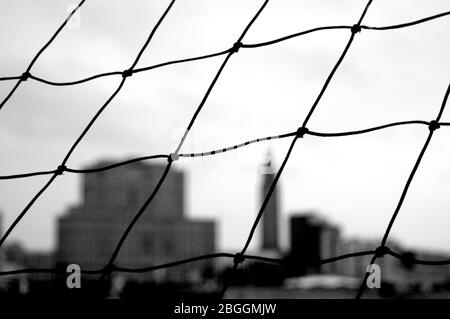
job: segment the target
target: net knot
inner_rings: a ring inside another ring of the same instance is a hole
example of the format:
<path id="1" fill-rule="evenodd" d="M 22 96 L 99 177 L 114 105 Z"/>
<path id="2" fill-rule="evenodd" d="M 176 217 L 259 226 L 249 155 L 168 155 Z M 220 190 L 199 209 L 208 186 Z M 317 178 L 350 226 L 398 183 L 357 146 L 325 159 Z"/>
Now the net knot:
<path id="1" fill-rule="evenodd" d="M 378 247 L 377 247 L 375 251 L 375 255 L 378 257 L 382 257 L 391 252 L 390 248 L 386 246 L 380 246 Z"/>
<path id="2" fill-rule="evenodd" d="M 21 75 L 20 80 L 23 81 L 27 81 L 31 74 L 27 71 L 28 72 L 25 72 Z"/>
<path id="3" fill-rule="evenodd" d="M 351 28 L 351 32 L 354 34 L 359 33 L 361 30 L 361 26 L 358 24 L 354 24 Z"/>
<path id="4" fill-rule="evenodd" d="M 58 175 L 62 175 L 66 170 L 68 168 L 64 165 L 59 165 L 57 168 L 55 173 Z"/>
<path id="5" fill-rule="evenodd" d="M 301 127 L 297 129 L 296 133 L 296 137 L 299 138 L 304 138 L 302 137 L 310 131 L 305 127 Z"/>
<path id="6" fill-rule="evenodd" d="M 103 271 L 105 275 L 109 275 L 117 269 L 117 267 L 113 264 L 108 264 L 104 267 Z"/>
<path id="7" fill-rule="evenodd" d="M 234 255 L 233 262 L 235 265 L 239 265 L 241 263 L 245 261 L 245 256 L 241 253 L 237 253 Z"/>
<path id="8" fill-rule="evenodd" d="M 176 153 L 171 153 L 168 158 L 168 160 L 170 163 L 178 160 L 180 156 Z"/>
<path id="9" fill-rule="evenodd" d="M 435 120 L 433 120 L 429 123 L 429 127 L 428 125 L 430 131 L 433 132 L 431 131 L 435 131 L 435 130 L 440 128 L 440 124 Z"/>
<path id="10" fill-rule="evenodd" d="M 243 44 L 239 41 L 235 43 L 234 43 L 230 51 L 232 53 L 237 53 L 242 46 Z"/>
<path id="11" fill-rule="evenodd" d="M 126 69 L 128 70 L 124 70 L 122 73 L 122 77 L 125 78 L 132 76 L 133 72 L 133 70 L 131 69 Z"/>

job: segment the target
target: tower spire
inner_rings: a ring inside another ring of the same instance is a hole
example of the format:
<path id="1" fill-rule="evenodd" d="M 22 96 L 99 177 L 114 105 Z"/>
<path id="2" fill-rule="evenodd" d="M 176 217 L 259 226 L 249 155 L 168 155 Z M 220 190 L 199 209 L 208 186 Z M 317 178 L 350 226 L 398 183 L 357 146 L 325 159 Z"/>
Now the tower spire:
<path id="1" fill-rule="evenodd" d="M 275 171 L 273 165 L 273 157 L 270 148 L 268 148 L 266 152 L 266 154 L 264 160 L 262 164 L 261 171 L 263 175 L 267 175 L 267 174 L 271 175 L 275 173 Z"/>
<path id="2" fill-rule="evenodd" d="M 279 251 L 278 236 L 278 191 L 276 186 L 267 205 L 262 218 L 262 249 L 266 250 Z M 262 166 L 262 177 L 263 175 L 262 188 L 261 201 L 263 201 L 269 190 L 274 180 L 276 172 L 273 166 L 273 157 L 269 148 Z"/>

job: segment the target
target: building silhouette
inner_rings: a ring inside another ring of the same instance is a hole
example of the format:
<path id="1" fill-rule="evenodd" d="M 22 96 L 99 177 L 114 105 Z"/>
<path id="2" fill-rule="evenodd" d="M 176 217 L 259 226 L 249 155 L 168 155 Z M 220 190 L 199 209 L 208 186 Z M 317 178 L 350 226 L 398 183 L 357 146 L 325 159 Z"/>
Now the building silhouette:
<path id="1" fill-rule="evenodd" d="M 337 256 L 339 249 L 339 229 L 335 226 L 319 218 L 312 213 L 292 215 L 290 219 L 290 240 L 291 250 L 286 259 L 290 276 L 296 276 L 321 273 L 338 273 L 337 266 L 332 264 L 326 265 L 320 265 L 321 260 Z"/>
<path id="2" fill-rule="evenodd" d="M 277 252 L 279 252 L 280 246 L 279 248 L 278 229 L 279 225 L 278 206 L 278 191 L 276 186 L 266 206 L 261 222 L 262 224 L 262 250 Z M 265 163 L 263 163 L 262 171 L 263 177 L 261 197 L 263 201 L 269 191 L 270 187 L 272 184 L 276 175 L 275 169 L 272 165 L 272 160 L 270 152 L 269 152 Z"/>
<path id="3" fill-rule="evenodd" d="M 132 219 L 151 193 L 164 170 L 165 165 L 152 165 L 140 162 L 110 170 L 84 176 L 82 190 L 83 198 L 81 203 L 72 207 L 58 220 L 56 261 L 60 265 L 79 264 L 82 269 L 102 269 L 108 262 L 121 236 Z M 184 215 L 184 175 L 181 171 L 171 170 L 152 203 L 144 212 L 130 233 L 118 255 L 115 264 L 122 267 L 141 268 L 215 252 L 215 223 L 209 220 L 189 220 Z M 209 261 L 204 261 L 138 275 L 140 279 L 177 282 L 194 280 L 200 276 L 203 268 L 209 266 Z M 86 169 L 92 169 L 112 164 L 104 160 Z"/>

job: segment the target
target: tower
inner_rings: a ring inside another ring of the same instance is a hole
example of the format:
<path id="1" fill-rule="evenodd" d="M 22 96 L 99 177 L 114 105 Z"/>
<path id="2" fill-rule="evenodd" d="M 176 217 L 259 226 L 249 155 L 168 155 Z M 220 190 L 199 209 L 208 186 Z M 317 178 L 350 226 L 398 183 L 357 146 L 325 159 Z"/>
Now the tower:
<path id="1" fill-rule="evenodd" d="M 271 196 L 263 214 L 262 219 L 262 249 L 266 250 L 279 251 L 278 236 L 278 201 L 277 186 L 276 186 Z M 262 186 L 262 197 L 261 201 L 263 201 L 267 194 L 274 180 L 276 174 L 274 169 L 272 165 L 272 158 L 270 152 L 268 152 L 266 161 L 263 163 L 262 170 L 263 179 Z"/>

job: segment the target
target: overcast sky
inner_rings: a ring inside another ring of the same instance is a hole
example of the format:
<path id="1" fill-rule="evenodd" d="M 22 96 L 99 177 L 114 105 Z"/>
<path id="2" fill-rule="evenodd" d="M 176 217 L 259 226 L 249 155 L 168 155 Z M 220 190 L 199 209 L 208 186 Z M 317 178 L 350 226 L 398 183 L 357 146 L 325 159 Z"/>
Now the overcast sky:
<path id="1" fill-rule="evenodd" d="M 287 237 L 287 218 L 291 213 L 312 210 L 340 226 L 344 236 L 373 239 L 382 236 L 397 203 L 400 194 L 428 133 L 426 126 L 402 126 L 359 136 L 327 139 L 308 136 L 298 142 L 280 181 L 281 208 L 284 241 Z M 415 26 L 393 31 L 363 31 L 359 33 L 308 124 L 311 130 L 325 132 L 354 130 L 402 120 L 430 120 L 435 118 L 450 80 L 450 16 Z M 349 38 L 350 30 L 330 30 L 309 34 L 267 47 L 241 50 L 231 58 L 186 141 L 181 152 L 197 152 L 220 148 L 254 138 L 294 131 L 302 122 Z M 82 141 L 67 164 L 78 169 L 101 158 L 122 159 L 127 157 L 171 153 L 225 56 L 176 65 L 133 75 Z M 0 113 L 0 174 L 4 175 L 55 168 L 91 117 L 116 88 L 122 77 L 116 76 L 68 87 L 52 87 L 30 80 L 22 84 Z M 149 33 L 170 1 L 117 1 L 88 0 L 81 11 L 79 27 L 65 28 L 32 68 L 32 74 L 53 81 L 70 81 L 102 72 L 123 70 L 129 67 Z M 197 218 L 215 218 L 219 226 L 219 248 L 242 248 L 260 204 L 260 165 L 268 148 L 272 149 L 275 165 L 280 166 L 291 139 L 261 143 L 234 152 L 196 160 L 182 159 L 174 165 L 187 173 L 187 215 Z M 230 47 L 262 4 L 263 0 L 178 0 L 161 25 L 138 65 L 142 67 L 170 60 L 218 52 Z M 436 132 L 390 234 L 407 247 L 421 247 L 450 251 L 450 165 L 450 129 L 444 128 Z M 0 5 L 0 76 L 20 75 L 39 49 L 50 37 L 76 2 L 72 0 L 1 0 Z M 311 28 L 330 25 L 352 25 L 357 21 L 366 3 L 360 0 L 292 1 L 271 0 L 244 39 L 244 43 L 262 42 Z M 65 174 L 54 182 L 13 232 L 8 241 L 20 240 L 32 249 L 51 249 L 55 238 L 55 218 L 80 199 L 80 175 Z M 362 24 L 382 26 L 407 22 L 450 10 L 449 0 L 374 0 Z M 45 176 L 0 182 L 0 208 L 3 212 L 3 231 L 49 178 Z M 0 82 L 0 100 L 9 92 L 14 82 Z M 450 122 L 450 110 L 445 110 L 442 120 Z M 256 236 L 253 248 L 260 242 Z"/>

